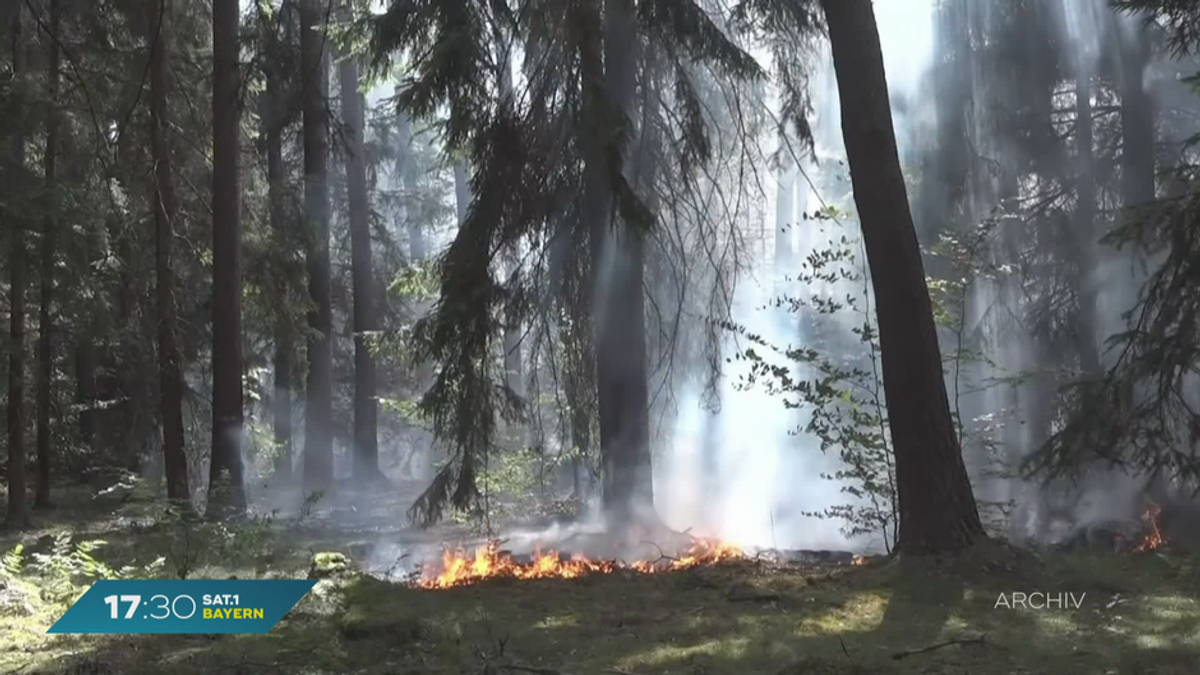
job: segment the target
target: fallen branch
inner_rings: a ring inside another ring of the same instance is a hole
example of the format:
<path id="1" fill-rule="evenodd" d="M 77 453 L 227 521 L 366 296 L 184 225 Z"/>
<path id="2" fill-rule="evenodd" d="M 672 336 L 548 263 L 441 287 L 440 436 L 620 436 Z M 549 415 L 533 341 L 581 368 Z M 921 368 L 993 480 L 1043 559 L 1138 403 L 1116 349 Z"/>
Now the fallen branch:
<path id="1" fill-rule="evenodd" d="M 946 647 L 956 645 L 964 646 L 967 645 L 985 645 L 986 632 L 973 638 L 962 638 L 954 639 L 922 648 L 899 652 L 892 655 L 893 660 L 900 660 L 909 656 L 931 652 Z"/>
<path id="2" fill-rule="evenodd" d="M 664 550 L 655 542 L 647 540 L 637 542 L 640 544 L 648 544 L 655 547 L 659 552 L 660 556 L 658 560 L 653 561 L 651 564 L 656 565 L 664 561 L 675 562 L 677 559 L 673 557 L 666 555 Z"/>
<path id="3" fill-rule="evenodd" d="M 505 670 L 532 673 L 535 675 L 563 675 L 561 672 L 553 669 L 527 666 L 516 664 L 507 664 L 498 666 L 501 670 Z"/>

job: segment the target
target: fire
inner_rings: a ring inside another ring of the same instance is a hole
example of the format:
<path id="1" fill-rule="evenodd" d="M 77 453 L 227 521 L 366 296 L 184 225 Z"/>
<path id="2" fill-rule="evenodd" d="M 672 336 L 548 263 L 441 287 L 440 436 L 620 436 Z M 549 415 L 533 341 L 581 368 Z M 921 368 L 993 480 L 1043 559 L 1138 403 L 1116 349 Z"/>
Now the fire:
<path id="1" fill-rule="evenodd" d="M 867 564 L 867 559 L 861 555 L 856 555 L 852 560 L 852 565 L 857 566 L 863 566 Z"/>
<path id="2" fill-rule="evenodd" d="M 1161 513 L 1161 507 L 1152 501 L 1149 506 L 1142 516 L 1142 519 L 1146 524 L 1149 531 L 1145 536 L 1142 542 L 1133 550 L 1139 552 L 1143 552 L 1156 550 L 1162 547 L 1166 542 L 1159 527 L 1159 517 Z"/>
<path id="3" fill-rule="evenodd" d="M 664 557 L 656 562 L 643 560 L 629 563 L 614 560 L 594 561 L 577 554 L 565 560 L 555 551 L 541 552 L 536 550 L 529 563 L 516 562 L 494 542 L 475 550 L 473 556 L 467 556 L 462 551 L 445 550 L 440 566 L 427 566 L 417 586 L 428 589 L 441 589 L 472 584 L 487 579 L 503 577 L 521 579 L 554 578 L 575 578 L 592 574 L 609 574 L 621 570 L 650 574 L 684 569 L 744 557 L 741 548 L 705 539 L 694 539 L 692 545 L 683 556 L 676 558 Z"/>

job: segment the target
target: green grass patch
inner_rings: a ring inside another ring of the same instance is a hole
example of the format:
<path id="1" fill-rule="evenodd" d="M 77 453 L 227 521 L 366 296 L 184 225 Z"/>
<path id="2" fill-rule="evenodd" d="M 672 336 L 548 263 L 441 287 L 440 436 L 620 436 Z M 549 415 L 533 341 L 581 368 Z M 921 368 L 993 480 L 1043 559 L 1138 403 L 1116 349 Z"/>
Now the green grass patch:
<path id="1" fill-rule="evenodd" d="M 24 665 L 23 673 L 429 673 L 512 673 L 767 674 L 941 673 L 967 675 L 1033 674 L 1194 675 L 1200 662 L 1200 597 L 1194 559 L 1158 555 L 1041 558 L 1000 549 L 941 563 L 894 561 L 861 567 L 819 568 L 782 567 L 744 561 L 654 576 L 619 574 L 571 580 L 505 580 L 440 591 L 419 590 L 351 574 L 323 581 L 270 634 L 257 636 L 44 636 L 52 617 L 47 614 L 0 619 L 0 673 Z M 1001 593 L 1072 593 L 1080 607 L 1043 609 L 995 607 Z M 963 642 L 901 657 L 894 655 L 955 641 Z"/>

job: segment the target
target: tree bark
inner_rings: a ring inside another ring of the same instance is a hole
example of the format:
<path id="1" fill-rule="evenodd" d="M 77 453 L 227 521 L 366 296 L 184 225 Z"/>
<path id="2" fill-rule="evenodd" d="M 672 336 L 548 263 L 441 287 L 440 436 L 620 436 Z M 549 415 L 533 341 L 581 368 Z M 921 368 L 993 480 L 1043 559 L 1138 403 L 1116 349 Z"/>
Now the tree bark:
<path id="1" fill-rule="evenodd" d="M 643 283 L 644 261 L 642 236 L 631 226 L 611 227 L 614 216 L 614 186 L 611 178 L 624 167 L 609 164 L 613 161 L 624 162 L 623 155 L 612 145 L 620 142 L 617 133 L 612 133 L 601 142 L 585 140 L 585 203 L 590 205 L 587 224 L 591 240 L 592 283 L 602 482 L 602 504 L 610 524 L 619 527 L 654 518 L 649 428 L 649 411 Z M 593 90 L 586 105 L 602 130 L 618 121 L 604 119 L 602 110 L 609 107 L 631 120 L 635 85 L 635 18 L 631 0 L 605 0 L 603 34 L 604 71 L 602 78 L 596 65 L 590 67 Z M 610 106 L 604 106 L 605 95 L 606 91 Z"/>
<path id="2" fill-rule="evenodd" d="M 213 0 L 213 174 L 212 185 L 213 231 L 213 358 L 212 443 L 209 483 L 210 514 L 218 516 L 239 516 L 246 508 L 241 451 L 243 423 L 241 305 L 240 217 L 238 172 L 239 132 L 239 53 L 238 32 L 239 6 L 237 0 Z M 214 504 L 218 507 L 215 513 L 210 508 Z"/>
<path id="3" fill-rule="evenodd" d="M 1097 235 L 1095 231 L 1096 200 L 1093 121 L 1091 99 L 1091 75 L 1087 67 L 1080 63 L 1076 75 L 1076 207 L 1074 217 L 1074 235 L 1069 245 L 1076 267 L 1076 289 L 1078 312 L 1075 329 L 1081 369 L 1085 375 L 1099 376 L 1102 369 L 1097 320 L 1097 290 L 1092 274 L 1096 258 Z"/>
<path id="4" fill-rule="evenodd" d="M 326 37 L 318 30 L 328 17 L 327 0 L 300 0 L 303 140 L 305 180 L 305 228 L 310 299 L 313 306 L 307 319 L 312 332 L 307 343 L 308 363 L 305 416 L 304 488 L 309 492 L 327 489 L 332 481 L 333 460 L 331 426 L 332 416 L 331 383 L 332 375 L 332 319 L 329 242 L 329 197 L 328 172 L 329 133 L 326 102 L 329 85 L 329 66 Z"/>
<path id="5" fill-rule="evenodd" d="M 293 280 L 290 251 L 291 239 L 287 234 L 286 193 L 287 170 L 283 155 L 283 129 L 286 104 L 284 75 L 277 64 L 275 55 L 280 47 L 276 26 L 265 26 L 267 46 L 266 83 L 264 119 L 264 135 L 266 143 L 269 211 L 270 227 L 278 246 L 277 298 L 279 303 L 274 322 L 274 345 L 273 366 L 274 382 L 272 403 L 273 437 L 277 453 L 274 465 L 274 475 L 289 483 L 293 475 L 292 457 L 292 373 L 293 333 L 286 305 Z M 288 20 L 289 3 L 285 3 L 282 11 L 284 20 Z"/>
<path id="6" fill-rule="evenodd" d="M 81 407 L 78 418 L 80 438 L 83 446 L 91 452 L 95 452 L 97 427 L 96 418 L 95 348 L 90 335 L 84 335 L 76 346 L 75 365 L 77 384 L 77 402 Z"/>
<path id="7" fill-rule="evenodd" d="M 40 289 L 39 332 L 37 346 L 37 369 L 36 434 L 37 476 L 34 508 L 50 508 L 51 442 L 52 379 L 54 362 L 52 310 L 57 231 L 57 190 L 56 167 L 59 134 L 58 105 L 60 53 L 56 42 L 61 22 L 61 5 L 59 0 L 49 0 L 49 27 L 51 34 L 46 40 L 48 53 L 47 76 L 48 111 L 45 119 L 46 133 L 43 166 L 47 194 L 46 215 L 43 222 L 40 268 Z"/>
<path id="8" fill-rule="evenodd" d="M 792 247 L 792 234 L 794 225 L 795 203 L 794 199 L 797 181 L 797 166 L 785 139 L 781 133 L 780 161 L 781 165 L 778 171 L 778 187 L 776 203 L 774 245 L 774 274 L 777 284 L 782 283 L 785 276 L 791 272 L 793 254 Z"/>
<path id="9" fill-rule="evenodd" d="M 841 105 L 842 129 L 874 289 L 884 383 L 897 477 L 900 520 L 897 553 L 919 555 L 958 551 L 985 537 L 950 413 L 935 326 L 918 243 L 897 150 L 877 26 L 871 0 L 822 0 L 830 37 Z"/>
<path id="10" fill-rule="evenodd" d="M 1144 72 L 1150 57 L 1150 43 L 1144 30 L 1140 30 L 1135 36 L 1129 36 L 1123 46 L 1122 81 L 1122 194 L 1125 207 L 1144 205 L 1154 200 L 1156 194 L 1155 179 L 1155 159 L 1154 112 L 1152 99 L 1145 89 L 1143 80 Z"/>
<path id="11" fill-rule="evenodd" d="M 359 90 L 359 68 L 353 57 L 343 54 L 339 68 L 343 125 L 346 138 L 345 167 L 347 180 L 353 287 L 354 377 L 354 477 L 363 485 L 380 477 L 377 432 L 378 405 L 376 397 L 376 367 L 370 344 L 371 336 L 377 331 L 369 218 L 369 202 L 364 151 L 364 102 Z"/>
<path id="12" fill-rule="evenodd" d="M 23 528 L 29 524 L 26 496 L 27 487 L 24 448 L 24 417 L 25 319 L 25 222 L 10 222 L 10 340 L 7 412 L 8 449 L 7 472 L 8 493 L 6 523 L 8 528 Z M 14 79 L 23 76 L 22 7 L 18 4 L 12 10 L 10 21 L 10 41 L 12 57 L 12 70 Z M 25 160 L 24 137 L 19 129 L 10 130 L 10 155 L 14 167 L 23 167 Z"/>
<path id="13" fill-rule="evenodd" d="M 524 396 L 524 374 L 522 352 L 522 327 L 520 321 L 512 313 L 505 317 L 502 342 L 506 386 L 517 396 Z M 514 88 L 511 53 L 513 41 L 507 30 L 499 29 L 497 33 L 496 42 L 497 50 L 496 59 L 499 70 L 498 89 L 501 105 L 506 107 L 514 105 Z M 516 244 L 509 244 L 501 254 L 502 268 L 507 278 L 511 279 L 520 272 L 520 262 L 519 249 Z M 510 429 L 510 440 L 522 446 L 529 445 L 528 428 L 516 429 L 514 424 Z"/>
<path id="14" fill-rule="evenodd" d="M 415 263 L 424 261 L 428 255 L 428 249 L 420 217 L 419 209 L 415 207 L 417 195 L 417 168 L 415 160 L 416 151 L 412 128 L 412 121 L 405 111 L 400 111 L 397 120 L 399 150 L 396 166 L 404 196 L 404 224 L 408 232 L 409 240 L 410 260 Z M 465 207 L 459 207 L 465 217 Z"/>
<path id="15" fill-rule="evenodd" d="M 185 506 L 191 501 L 182 410 L 183 389 L 179 348 L 177 342 L 177 310 L 175 302 L 176 283 L 172 260 L 174 237 L 173 226 L 178 207 L 168 141 L 169 115 L 167 90 L 169 74 L 170 44 L 171 29 L 169 24 L 170 8 L 169 0 L 147 0 L 146 36 L 151 61 L 149 74 L 151 118 L 150 131 L 151 151 L 155 162 L 152 194 L 155 225 L 156 298 L 158 314 L 157 338 L 158 346 L 163 457 L 169 498 Z"/>

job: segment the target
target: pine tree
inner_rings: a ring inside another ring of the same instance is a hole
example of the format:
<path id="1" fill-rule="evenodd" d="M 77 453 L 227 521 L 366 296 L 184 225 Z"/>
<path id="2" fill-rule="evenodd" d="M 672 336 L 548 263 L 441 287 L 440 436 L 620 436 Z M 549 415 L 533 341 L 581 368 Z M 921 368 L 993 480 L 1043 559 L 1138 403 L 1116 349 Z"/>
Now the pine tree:
<path id="1" fill-rule="evenodd" d="M 173 259 L 176 219 L 179 209 L 168 139 L 170 125 L 168 99 L 169 71 L 172 32 L 171 11 L 173 3 L 168 0 L 146 0 L 145 32 L 150 51 L 150 145 L 154 163 L 153 184 L 151 194 L 155 228 L 155 254 L 156 298 L 158 314 L 157 334 L 163 457 L 169 498 L 186 509 L 191 499 L 182 407 L 183 389 L 181 358 L 177 342 L 176 280 Z"/>
<path id="2" fill-rule="evenodd" d="M 8 361 L 8 388 L 7 411 L 8 457 L 6 471 L 8 494 L 6 525 L 11 528 L 21 528 L 28 524 L 27 491 L 24 445 L 25 298 L 26 283 L 25 276 L 25 222 L 8 223 L 10 262 L 10 336 L 11 344 Z M 9 23 L 13 81 L 18 84 L 23 74 L 24 49 L 21 5 L 12 7 Z M 25 163 L 24 135 L 19 127 L 9 130 L 9 153 L 12 167 L 23 168 Z"/>
<path id="3" fill-rule="evenodd" d="M 895 460 L 900 520 L 896 552 L 919 555 L 957 551 L 985 538 L 949 408 L 932 309 L 896 144 L 878 32 L 871 0 L 821 0 L 828 26 L 841 103 L 843 134 L 874 290 L 888 417 Z"/>
<path id="4" fill-rule="evenodd" d="M 246 509 L 241 448 L 243 431 L 242 348 L 241 289 L 242 285 L 239 168 L 239 52 L 238 29 L 239 8 L 237 0 L 214 0 L 213 7 L 213 165 L 212 190 L 213 216 L 213 358 L 212 446 L 209 489 L 210 514 L 240 516 Z"/>
<path id="5" fill-rule="evenodd" d="M 354 361 L 354 477 L 364 485 L 380 479 L 377 432 L 378 406 L 376 395 L 376 366 L 370 343 L 377 329 L 376 318 L 378 310 L 374 301 L 369 204 L 364 149 L 365 118 L 364 113 L 365 103 L 359 89 L 359 70 L 355 55 L 345 53 L 340 55 L 339 76 L 343 130 L 345 138 L 345 167 L 348 192 L 349 222 L 352 254 Z"/>
<path id="6" fill-rule="evenodd" d="M 332 433 L 332 319 L 329 240 L 329 195 L 328 172 L 329 138 L 328 111 L 325 104 L 329 88 L 329 59 L 327 40 L 320 27 L 327 21 L 330 0 L 300 0 L 301 73 L 305 194 L 305 235 L 310 297 L 313 306 L 309 314 L 308 363 L 305 414 L 304 488 L 309 492 L 324 490 L 331 483 L 333 466 Z"/>

